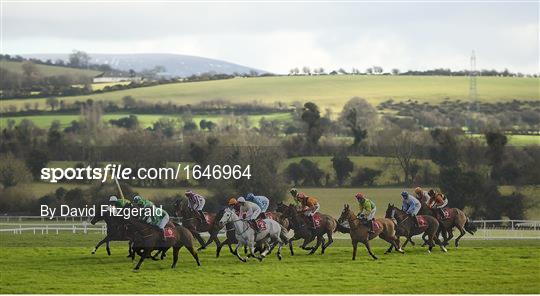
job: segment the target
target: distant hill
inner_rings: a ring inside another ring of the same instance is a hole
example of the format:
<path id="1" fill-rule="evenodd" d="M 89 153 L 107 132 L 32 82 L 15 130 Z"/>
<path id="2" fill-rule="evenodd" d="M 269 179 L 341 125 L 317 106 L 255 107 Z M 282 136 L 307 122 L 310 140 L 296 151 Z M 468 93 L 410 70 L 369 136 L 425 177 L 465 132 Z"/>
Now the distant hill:
<path id="1" fill-rule="evenodd" d="M 162 75 L 184 77 L 210 72 L 214 72 L 222 74 L 247 73 L 254 70 L 260 74 L 268 72 L 266 71 L 252 68 L 224 61 L 194 56 L 174 54 L 156 54 L 152 53 L 142 54 L 95 54 L 89 53 L 91 58 L 91 63 L 104 64 L 109 64 L 112 68 L 127 71 L 131 69 L 139 72 L 145 69 L 151 69 L 157 66 L 161 66 L 165 67 L 165 71 Z M 35 58 L 43 60 L 52 59 L 50 60 L 62 59 L 67 60 L 69 54 L 25 54 L 24 57 L 29 58 Z"/>
<path id="2" fill-rule="evenodd" d="M 61 75 L 76 76 L 82 76 L 93 77 L 101 73 L 101 72 L 93 70 L 81 69 L 65 67 L 36 64 L 36 66 L 40 72 L 44 76 L 57 76 Z M 21 74 L 23 73 L 22 66 L 23 62 L 14 61 L 0 60 L 0 67 L 7 69 L 9 71 Z"/>

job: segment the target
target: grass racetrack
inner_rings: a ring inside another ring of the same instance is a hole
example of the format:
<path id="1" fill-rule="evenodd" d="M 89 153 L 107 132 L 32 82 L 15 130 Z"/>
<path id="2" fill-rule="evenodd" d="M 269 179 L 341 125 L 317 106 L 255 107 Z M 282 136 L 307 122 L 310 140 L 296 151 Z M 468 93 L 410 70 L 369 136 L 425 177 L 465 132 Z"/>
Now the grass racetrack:
<path id="1" fill-rule="evenodd" d="M 356 261 L 352 261 L 350 240 L 336 240 L 335 245 L 330 247 L 325 255 L 306 255 L 306 251 L 297 248 L 295 256 L 290 256 L 288 250 L 284 250 L 284 256 L 281 262 L 272 254 L 262 262 L 251 259 L 246 263 L 240 262 L 224 247 L 220 258 L 215 258 L 213 247 L 200 253 L 202 266 L 198 268 L 193 259 L 185 249 L 180 250 L 180 258 L 176 269 L 170 269 L 172 253 L 163 261 L 145 261 L 140 271 L 132 271 L 134 264 L 127 257 L 126 242 L 111 243 L 112 256 L 107 256 L 104 249 L 100 249 L 96 255 L 89 254 L 95 243 L 102 238 L 102 234 L 84 234 L 37 235 L 23 234 L 0 234 L 0 293 L 209 293 L 360 293 L 540 293 L 540 240 L 491 241 L 463 240 L 460 249 L 452 248 L 445 254 L 436 249 L 430 256 L 423 247 L 407 248 L 405 255 L 395 253 L 383 255 L 385 244 L 379 239 L 374 240 L 374 252 L 380 259 L 375 261 L 371 259 L 363 246 L 359 246 L 359 253 Z"/>

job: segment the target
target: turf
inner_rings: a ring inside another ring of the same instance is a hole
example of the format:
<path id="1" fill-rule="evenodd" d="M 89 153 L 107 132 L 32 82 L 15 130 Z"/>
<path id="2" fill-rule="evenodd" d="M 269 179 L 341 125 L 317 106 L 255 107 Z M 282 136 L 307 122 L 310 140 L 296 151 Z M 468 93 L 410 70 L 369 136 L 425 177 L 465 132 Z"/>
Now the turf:
<path id="1" fill-rule="evenodd" d="M 381 293 L 421 293 L 425 294 L 448 293 L 540 293 L 540 241 L 463 241 L 460 249 L 451 249 L 445 254 L 438 250 L 429 255 L 420 247 L 408 248 L 405 255 L 397 254 L 383 255 L 385 245 L 377 238 L 374 242 L 374 251 L 380 260 L 372 260 L 361 245 L 356 262 L 351 260 L 350 240 L 337 240 L 335 246 L 330 247 L 325 255 L 307 255 L 298 248 L 296 255 L 291 257 L 285 250 L 283 260 L 279 261 L 272 255 L 260 263 L 252 259 L 243 264 L 224 249 L 220 258 L 215 258 L 213 247 L 200 253 L 202 266 L 198 268 L 186 249 L 180 250 L 180 259 L 176 269 L 170 269 L 171 254 L 163 261 L 144 261 L 141 271 L 131 271 L 134 264 L 126 257 L 126 243 L 112 243 L 112 256 L 106 256 L 104 250 L 99 250 L 96 255 L 91 255 L 90 250 L 102 235 L 98 234 L 23 235 L 1 234 L 0 247 L 0 293 L 90 293 L 138 293 L 172 293 L 176 294 L 187 293 L 236 293 L 240 294 L 255 293 L 297 294 L 312 293 L 353 293 L 358 294 Z"/>
<path id="2" fill-rule="evenodd" d="M 120 102 L 122 97 L 130 95 L 137 99 L 152 102 L 171 102 L 182 105 L 198 103 L 204 101 L 219 99 L 229 100 L 233 102 L 249 102 L 258 101 L 270 104 L 277 101 L 288 103 L 292 103 L 296 101 L 304 102 L 310 100 L 315 102 L 322 107 L 340 111 L 346 101 L 352 97 L 357 96 L 365 98 L 374 105 L 389 99 L 401 101 L 410 99 L 434 103 L 440 102 L 446 99 L 457 100 L 468 100 L 469 82 L 468 77 L 428 76 L 376 76 L 327 75 L 325 76 L 302 76 L 296 77 L 284 76 L 274 77 L 240 78 L 204 82 L 178 83 L 132 89 L 82 96 L 62 97 L 63 101 L 84 101 L 89 98 L 96 100 L 104 100 Z M 478 99 L 482 101 L 506 101 L 516 99 L 539 100 L 539 78 L 498 77 L 479 77 L 477 81 L 478 87 Z M 40 102 L 40 108 L 45 108 L 44 99 L 30 99 L 28 100 L 10 100 L 5 103 L 22 107 L 25 102 Z"/>

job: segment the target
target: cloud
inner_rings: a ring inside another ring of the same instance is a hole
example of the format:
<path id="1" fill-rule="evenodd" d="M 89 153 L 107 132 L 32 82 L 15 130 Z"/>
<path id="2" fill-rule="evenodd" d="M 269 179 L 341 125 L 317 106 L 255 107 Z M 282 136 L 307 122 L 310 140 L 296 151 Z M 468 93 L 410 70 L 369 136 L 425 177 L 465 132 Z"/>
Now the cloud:
<path id="1" fill-rule="evenodd" d="M 48 53 L 69 52 L 74 48 L 97 53 L 131 53 L 154 52 L 188 54 L 220 59 L 285 74 L 292 67 L 310 66 L 331 69 L 356 67 L 362 70 L 373 65 L 379 65 L 388 70 L 395 67 L 402 70 L 441 67 L 460 69 L 468 68 L 470 51 L 477 50 L 479 68 L 508 68 L 515 71 L 538 72 L 538 3 L 292 3 L 81 3 L 23 3 L 5 2 L 2 18 L 3 52 L 14 54 L 21 53 Z"/>

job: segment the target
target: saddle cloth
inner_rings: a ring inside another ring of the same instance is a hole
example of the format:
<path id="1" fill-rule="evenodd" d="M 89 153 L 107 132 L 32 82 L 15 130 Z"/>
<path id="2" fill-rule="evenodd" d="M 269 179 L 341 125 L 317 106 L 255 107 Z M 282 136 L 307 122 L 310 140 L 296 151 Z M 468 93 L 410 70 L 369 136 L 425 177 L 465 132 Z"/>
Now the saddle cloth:
<path id="1" fill-rule="evenodd" d="M 446 208 L 444 208 L 442 210 L 443 214 L 441 217 L 440 213 L 438 213 L 439 219 L 440 220 L 444 220 L 450 218 L 450 210 Z"/>
<path id="2" fill-rule="evenodd" d="M 257 226 L 259 230 L 266 230 L 267 228 L 267 226 L 264 220 L 262 219 L 260 219 L 255 222 L 257 222 Z"/>
<path id="3" fill-rule="evenodd" d="M 372 224 L 373 226 L 373 230 L 376 231 L 382 229 L 382 225 L 378 222 L 379 221 L 373 220 Z"/>
<path id="4" fill-rule="evenodd" d="M 165 238 L 169 238 L 174 239 L 176 238 L 176 231 L 175 233 L 174 228 L 169 227 L 165 227 L 164 230 L 164 234 Z"/>
<path id="5" fill-rule="evenodd" d="M 428 226 L 428 222 L 426 221 L 425 217 L 424 217 L 420 215 L 421 216 L 416 216 L 417 222 L 418 222 L 418 226 L 421 228 L 427 227 Z"/>
<path id="6" fill-rule="evenodd" d="M 316 228 L 319 228 L 321 225 L 321 218 L 319 213 L 315 213 L 312 217 L 313 222 L 313 226 Z"/>

